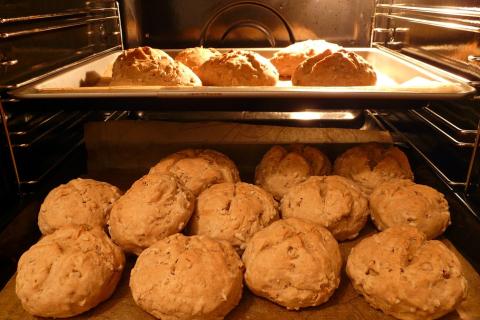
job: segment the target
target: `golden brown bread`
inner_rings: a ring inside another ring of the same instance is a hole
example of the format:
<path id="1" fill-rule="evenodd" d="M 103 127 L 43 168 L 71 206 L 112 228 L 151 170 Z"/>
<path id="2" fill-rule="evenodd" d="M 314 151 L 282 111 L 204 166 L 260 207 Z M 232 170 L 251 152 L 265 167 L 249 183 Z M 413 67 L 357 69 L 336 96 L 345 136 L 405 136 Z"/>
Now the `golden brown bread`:
<path id="1" fill-rule="evenodd" d="M 211 48 L 196 47 L 194 48 L 188 48 L 181 51 L 175 56 L 175 60 L 182 63 L 191 69 L 195 73 L 197 74 L 198 68 L 211 58 L 217 56 L 221 54 L 217 49 Z"/>
<path id="2" fill-rule="evenodd" d="M 398 225 L 362 240 L 351 251 L 347 262 L 346 271 L 355 289 L 362 294 L 369 304 L 396 318 L 406 320 L 425 320 L 436 319 L 454 310 L 467 295 L 467 283 L 462 273 L 460 262 L 455 255 L 442 242 L 434 240 L 426 241 L 425 235 L 414 227 L 406 225 Z"/>

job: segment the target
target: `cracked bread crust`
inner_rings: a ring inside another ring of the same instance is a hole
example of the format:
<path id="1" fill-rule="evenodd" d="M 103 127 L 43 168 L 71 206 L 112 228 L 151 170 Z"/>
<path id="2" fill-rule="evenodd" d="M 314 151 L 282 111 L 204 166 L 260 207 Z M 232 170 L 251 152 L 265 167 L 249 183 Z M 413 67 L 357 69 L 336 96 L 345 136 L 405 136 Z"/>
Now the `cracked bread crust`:
<path id="1" fill-rule="evenodd" d="M 132 85 L 137 85 L 176 86 L 201 86 L 202 84 L 200 80 L 195 73 L 186 66 L 174 60 L 167 54 L 161 50 L 148 47 L 139 47 L 123 51 L 118 57 L 113 64 L 111 86 Z"/>
<path id="2" fill-rule="evenodd" d="M 116 187 L 107 183 L 88 179 L 76 178 L 51 190 L 45 199 L 41 206 L 38 217 L 38 225 L 40 230 L 44 235 L 52 233 L 56 230 L 72 224 L 75 225 L 85 225 L 91 228 L 96 227 L 105 228 L 113 204 L 121 195 L 121 191 Z"/>
<path id="3" fill-rule="evenodd" d="M 467 296 L 467 283 L 462 273 L 460 262 L 455 255 L 442 242 L 434 240 L 426 241 L 425 235 L 414 227 L 405 225 L 391 227 L 391 228 L 362 240 L 351 250 L 346 267 L 346 271 L 355 289 L 362 294 L 369 304 L 378 309 L 399 319 L 408 320 L 425 320 L 436 319 L 454 310 L 459 303 Z"/>
<path id="4" fill-rule="evenodd" d="M 232 244 L 237 251 L 243 251 L 247 242 L 257 232 L 270 224 L 274 221 L 279 219 L 279 215 L 277 211 L 277 203 L 269 193 L 257 186 L 242 182 L 234 183 L 229 182 L 214 185 L 204 191 L 198 196 L 196 204 L 196 209 L 190 221 L 189 228 L 190 234 L 199 234 L 206 235 L 215 239 L 225 240 Z"/>
<path id="5" fill-rule="evenodd" d="M 254 52 L 246 50 L 231 50 L 221 55 L 213 57 L 204 63 L 198 70 L 198 74 L 204 85 L 209 86 L 275 86 L 279 79 L 278 72 L 268 59 Z"/>
<path id="6" fill-rule="evenodd" d="M 175 234 L 158 242 L 146 250 L 139 256 L 131 273 L 130 284 L 132 295 L 136 304 L 145 311 L 162 320 L 214 320 L 223 319 L 241 300 L 243 285 L 242 281 L 243 271 L 243 264 L 231 245 L 224 241 L 217 241 L 203 235 L 187 237 L 181 234 Z"/>
<path id="7" fill-rule="evenodd" d="M 328 50 L 334 52 L 341 49 L 341 47 L 335 44 L 322 40 L 305 40 L 307 41 L 298 42 L 281 49 L 274 54 L 270 60 L 272 64 L 276 67 L 281 77 L 290 78 L 299 64 L 300 64 L 305 60 L 316 55 L 321 54 Z"/>
<path id="8" fill-rule="evenodd" d="M 414 183 L 410 180 L 402 179 L 395 179 L 384 183 L 377 187 L 370 196 L 370 204 L 372 220 L 379 230 L 384 230 L 395 225 L 406 224 L 416 227 L 421 231 L 425 233 L 428 239 L 433 239 L 441 235 L 450 223 L 450 218 L 449 205 L 443 194 L 428 186 Z"/>
<path id="9" fill-rule="evenodd" d="M 360 188 L 352 181 L 340 176 L 312 176 L 305 181 L 291 188 L 287 194 L 282 198 L 281 205 L 282 218 L 298 218 L 308 220 L 318 224 L 328 229 L 338 241 L 346 240 L 355 238 L 366 223 L 369 213 L 368 203 L 367 198 L 363 196 Z"/>
<path id="10" fill-rule="evenodd" d="M 377 143 L 368 143 L 351 148 L 346 151 L 335 160 L 334 167 L 334 174 L 342 176 L 351 179 L 359 185 L 364 193 L 370 195 L 374 188 L 382 183 L 390 180 L 396 178 L 413 180 L 413 176 L 408 159 L 404 153 L 395 146 L 385 147 Z"/>
<path id="11" fill-rule="evenodd" d="M 125 258 L 121 249 L 116 246 L 100 228 L 94 228 L 90 230 L 83 226 L 68 226 L 42 238 L 21 256 L 18 265 L 16 279 L 16 293 L 26 311 L 34 316 L 61 318 L 74 316 L 84 312 L 94 307 L 111 296 L 119 280 L 125 264 Z"/>
<path id="12" fill-rule="evenodd" d="M 194 48 L 188 48 L 181 51 L 175 56 L 175 60 L 182 63 L 191 69 L 195 73 L 197 74 L 198 68 L 211 58 L 217 56 L 221 54 L 217 49 L 211 48 L 196 47 Z"/>
<path id="13" fill-rule="evenodd" d="M 196 197 L 204 190 L 214 184 L 226 182 L 236 182 L 240 181 L 239 173 L 237 168 L 233 161 L 225 155 L 215 150 L 203 149 L 186 149 L 172 154 L 164 158 L 158 163 L 150 169 L 150 173 L 169 173 L 175 175 Z"/>
<path id="14" fill-rule="evenodd" d="M 195 199 L 192 193 L 176 178 L 170 174 L 151 173 L 134 182 L 130 189 L 115 203 L 112 209 L 108 225 L 112 240 L 128 252 L 138 254 L 156 242 L 168 236 L 181 231 L 185 227 L 193 212 Z"/>
<path id="15" fill-rule="evenodd" d="M 340 273 L 342 262 L 338 244 L 334 238 L 328 230 L 316 224 L 295 218 L 277 220 L 269 226 L 256 233 L 248 243 L 242 258 L 246 268 L 245 277 L 246 284 L 253 293 L 270 300 L 289 309 L 297 310 L 304 307 L 317 306 L 327 301 L 339 285 L 340 281 Z"/>
<path id="16" fill-rule="evenodd" d="M 286 148 L 278 145 L 272 147 L 263 157 L 255 171 L 255 183 L 270 192 L 278 201 L 284 196 L 290 188 L 298 184 L 313 175 L 326 175 L 330 173 L 331 169 L 331 164 L 329 159 L 318 149 L 314 147 L 308 146 L 297 145 Z"/>
<path id="17" fill-rule="evenodd" d="M 376 84 L 377 78 L 376 73 L 373 68 L 366 60 L 356 53 L 343 50 L 336 51 L 326 50 L 326 51 L 307 59 L 298 65 L 292 76 L 292 84 L 296 86 L 371 86 Z"/>

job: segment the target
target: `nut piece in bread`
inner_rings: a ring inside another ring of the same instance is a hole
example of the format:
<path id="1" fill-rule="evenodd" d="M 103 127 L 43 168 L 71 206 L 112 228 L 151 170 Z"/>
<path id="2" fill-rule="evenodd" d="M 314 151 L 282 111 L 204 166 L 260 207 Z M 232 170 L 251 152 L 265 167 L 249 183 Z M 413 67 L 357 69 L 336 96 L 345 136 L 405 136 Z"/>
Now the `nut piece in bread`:
<path id="1" fill-rule="evenodd" d="M 246 284 L 254 294 L 268 299 L 289 309 L 296 309 L 320 305 L 328 300 L 340 283 L 340 273 L 342 262 L 338 244 L 334 238 L 328 230 L 314 223 L 294 218 L 277 220 L 269 226 L 256 233 L 248 243 L 242 258 L 246 267 L 245 278 Z"/>
<path id="2" fill-rule="evenodd" d="M 328 50 L 304 61 L 297 67 L 292 76 L 292 84 L 296 86 L 371 86 L 376 84 L 377 78 L 376 73 L 371 65 L 363 58 L 359 55 L 353 52 L 348 52 L 344 50 L 333 52 Z"/>
<path id="3" fill-rule="evenodd" d="M 243 269 L 243 264 L 231 245 L 224 241 L 217 241 L 205 236 L 195 236 L 187 237 L 181 234 L 175 234 L 158 242 L 144 251 L 138 258 L 134 267 L 131 272 L 130 287 L 134 301 L 141 308 L 159 319 L 166 320 L 212 320 L 223 319 L 241 300 L 243 285 L 242 281 Z"/>
<path id="4" fill-rule="evenodd" d="M 331 164 L 328 158 L 318 149 L 314 147 L 297 145 L 287 148 L 278 145 L 272 147 L 263 157 L 255 171 L 255 183 L 269 192 L 278 200 L 282 198 L 289 188 L 303 181 L 310 176 L 315 175 L 326 175 L 330 173 L 331 169 Z"/>
<path id="5" fill-rule="evenodd" d="M 351 250 L 346 267 L 347 274 L 350 278 L 355 289 L 362 294 L 369 304 L 378 309 L 399 319 L 408 320 L 423 320 L 436 319 L 454 310 L 467 295 L 467 282 L 462 273 L 460 262 L 456 256 L 442 242 L 435 240 L 426 241 L 425 235 L 414 227 L 406 225 L 398 225 L 362 240 Z"/>
<path id="6" fill-rule="evenodd" d="M 195 73 L 197 74 L 198 68 L 211 58 L 222 54 L 219 51 L 213 48 L 194 47 L 196 48 L 188 48 L 181 51 L 175 56 L 175 60 L 182 63 L 191 69 Z"/>
<path id="7" fill-rule="evenodd" d="M 239 173 L 237 168 L 233 161 L 225 155 L 215 150 L 203 149 L 186 149 L 172 154 L 164 158 L 158 163 L 150 169 L 150 173 L 169 173 L 175 175 L 196 197 L 204 190 L 216 183 L 229 182 L 236 182 L 240 181 Z"/>
<path id="8" fill-rule="evenodd" d="M 216 184 L 205 190 L 198 196 L 195 210 L 190 221 L 189 228 L 190 234 L 199 234 L 208 236 L 215 239 L 225 240 L 229 242 L 239 251 L 243 251 L 246 244 L 253 235 L 279 218 L 277 210 L 277 203 L 269 193 L 257 186 L 251 184 L 240 182 L 236 183 L 230 182 Z"/>
<path id="9" fill-rule="evenodd" d="M 441 235 L 450 223 L 450 218 L 449 205 L 443 194 L 428 186 L 414 183 L 413 181 L 405 179 L 394 179 L 377 186 L 374 190 L 369 199 L 372 219 L 379 230 L 384 230 L 395 225 L 406 224 L 413 226 L 425 233 L 428 239 L 433 239 Z"/>
<path id="10" fill-rule="evenodd" d="M 334 167 L 334 174 L 346 177 L 357 183 L 362 189 L 364 193 L 368 195 L 372 192 L 374 188 L 382 183 L 390 180 L 396 178 L 413 180 L 413 176 L 408 159 L 404 153 L 398 148 L 393 146 L 387 147 L 381 145 L 377 143 L 368 143 L 351 148 L 346 151 L 335 160 Z"/>
<path id="11" fill-rule="evenodd" d="M 51 190 L 45 199 L 41 206 L 38 217 L 38 225 L 42 234 L 49 234 L 68 225 L 85 225 L 91 228 L 96 227 L 105 228 L 113 204 L 121 195 L 120 190 L 116 187 L 107 183 L 88 179 L 76 178 Z"/>
<path id="12" fill-rule="evenodd" d="M 138 254 L 156 242 L 168 236 L 181 231 L 186 225 L 194 209 L 194 196 L 178 179 L 169 174 L 151 173 L 134 182 L 131 187 L 113 206 L 108 224 L 112 240 L 127 251 Z"/>
<path id="13" fill-rule="evenodd" d="M 279 79 L 278 72 L 268 59 L 255 52 L 246 50 L 231 50 L 218 56 L 213 57 L 207 61 L 198 69 L 197 73 L 202 81 L 203 85 L 210 86 L 275 86 Z"/>
<path id="14" fill-rule="evenodd" d="M 58 230 L 42 238 L 21 256 L 18 265 L 16 279 L 16 293 L 26 311 L 34 316 L 61 318 L 74 316 L 82 313 L 94 307 L 111 296 L 117 285 L 125 264 L 125 258 L 121 249 L 116 246 L 100 228 L 94 228 L 90 230 L 83 226 L 76 226 L 72 225 Z"/>
<path id="15" fill-rule="evenodd" d="M 194 72 L 181 63 L 177 62 L 164 52 L 158 49 L 153 49 L 149 47 L 140 47 L 129 49 L 122 52 L 117 58 L 113 65 L 111 86 L 126 86 L 130 85 L 139 86 L 196 86 L 201 86 L 202 84 L 200 80 Z"/>
<path id="16" fill-rule="evenodd" d="M 290 78 L 299 64 L 309 58 L 323 53 L 328 50 L 331 52 L 339 51 L 341 47 L 335 44 L 322 40 L 305 40 L 307 41 L 298 42 L 281 49 L 274 54 L 270 60 L 272 64 L 276 67 L 281 77 Z"/>
<path id="17" fill-rule="evenodd" d="M 312 221 L 328 229 L 336 239 L 340 241 L 355 238 L 367 222 L 369 211 L 367 198 L 363 194 L 358 186 L 352 181 L 346 178 L 339 176 L 312 176 L 305 181 L 291 188 L 282 199 L 281 204 L 282 218 L 298 218 Z"/>

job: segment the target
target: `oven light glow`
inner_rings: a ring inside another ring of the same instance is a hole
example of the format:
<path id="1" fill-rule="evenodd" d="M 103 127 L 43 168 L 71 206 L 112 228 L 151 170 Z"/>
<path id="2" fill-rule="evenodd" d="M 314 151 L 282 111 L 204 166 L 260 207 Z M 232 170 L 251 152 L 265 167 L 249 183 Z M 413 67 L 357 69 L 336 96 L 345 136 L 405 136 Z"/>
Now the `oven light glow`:
<path id="1" fill-rule="evenodd" d="M 326 119 L 333 120 L 333 119 L 338 120 L 351 120 L 355 118 L 355 116 L 352 112 L 346 111 L 304 111 L 300 112 L 290 112 L 290 119 L 295 120 L 322 120 Z"/>

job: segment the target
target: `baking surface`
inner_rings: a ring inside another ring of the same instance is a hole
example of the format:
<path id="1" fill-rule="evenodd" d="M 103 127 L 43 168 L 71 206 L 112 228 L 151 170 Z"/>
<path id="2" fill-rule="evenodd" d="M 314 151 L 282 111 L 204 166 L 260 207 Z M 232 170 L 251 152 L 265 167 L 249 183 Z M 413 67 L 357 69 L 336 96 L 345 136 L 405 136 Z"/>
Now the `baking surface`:
<path id="1" fill-rule="evenodd" d="M 340 285 L 330 300 L 326 303 L 317 307 L 308 308 L 297 311 L 289 311 L 267 300 L 255 296 L 245 288 L 241 303 L 225 318 L 229 320 L 260 319 L 264 320 L 277 319 L 285 320 L 308 319 L 339 319 L 360 320 L 395 319 L 370 307 L 362 297 L 355 292 L 345 273 L 345 260 L 353 246 L 361 239 L 375 232 L 370 222 L 363 230 L 359 238 L 354 240 L 340 243 L 343 260 L 342 277 Z M 128 320 L 133 319 L 138 320 L 155 318 L 143 311 L 135 305 L 128 286 L 129 274 L 134 262 L 134 257 L 128 257 L 127 264 L 118 287 L 111 298 L 88 312 L 69 319 Z M 467 299 L 462 303 L 457 311 L 440 318 L 444 320 L 463 319 L 469 320 L 480 319 L 480 276 L 458 252 L 447 239 L 441 239 L 445 244 L 456 253 L 460 260 L 469 285 L 469 291 Z M 18 320 L 39 319 L 25 312 L 15 294 L 15 281 L 14 276 L 0 293 L 0 319 Z"/>

